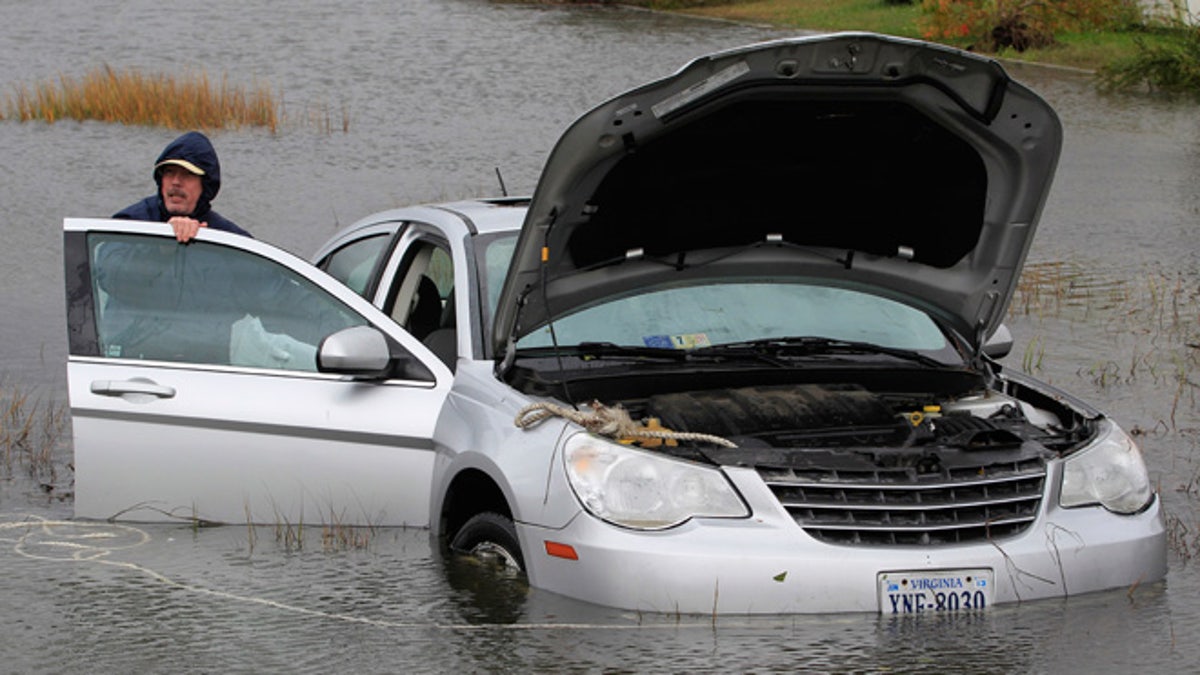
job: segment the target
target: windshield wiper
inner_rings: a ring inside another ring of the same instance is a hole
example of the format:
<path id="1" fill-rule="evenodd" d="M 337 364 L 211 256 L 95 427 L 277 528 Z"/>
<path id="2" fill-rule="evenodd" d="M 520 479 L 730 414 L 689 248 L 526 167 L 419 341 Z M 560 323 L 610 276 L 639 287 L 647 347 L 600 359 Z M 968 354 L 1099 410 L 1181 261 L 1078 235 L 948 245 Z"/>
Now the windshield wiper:
<path id="1" fill-rule="evenodd" d="M 768 355 L 781 359 L 819 355 L 840 354 L 855 354 L 884 355 L 930 367 L 945 368 L 948 364 L 915 350 L 887 347 L 871 343 L 811 336 L 768 338 L 741 342 L 727 343 L 699 349 L 695 353 L 708 352 L 716 353 L 746 351 Z"/>
<path id="2" fill-rule="evenodd" d="M 557 348 L 549 346 L 520 349 L 520 356 L 533 357 L 556 355 L 561 356 L 568 355 L 584 360 L 625 360 L 642 361 L 708 363 L 736 360 L 755 360 L 779 367 L 790 367 L 789 360 L 815 356 L 855 354 L 882 355 L 935 368 L 943 368 L 950 365 L 917 351 L 882 346 L 871 343 L 807 336 L 798 337 L 767 338 L 756 340 L 721 344 L 693 349 L 679 349 L 617 344 L 610 342 L 585 342 L 574 345 L 562 345 Z"/>
<path id="3" fill-rule="evenodd" d="M 551 346 L 519 349 L 520 356 L 569 355 L 585 360 L 613 358 L 624 358 L 637 360 L 684 361 L 687 357 L 686 352 L 675 349 L 638 346 L 626 346 L 608 342 L 586 342 L 576 345 L 562 345 L 556 348 Z"/>
<path id="4" fill-rule="evenodd" d="M 759 361 L 775 367 L 788 367 L 788 365 L 772 354 L 764 351 L 745 349 L 724 350 L 710 347 L 689 349 L 669 347 L 623 346 L 608 342 L 585 342 L 578 345 L 566 347 L 564 352 L 577 356 L 585 360 L 623 357 L 641 360 L 657 360 L 698 364 L 716 364 L 732 362 Z"/>
<path id="5" fill-rule="evenodd" d="M 709 348 L 685 349 L 653 347 L 633 345 L 620 345 L 609 342 L 585 342 L 577 345 L 560 346 L 557 350 L 553 347 L 528 348 L 520 350 L 521 356 L 568 355 L 585 360 L 601 360 L 622 359 L 638 361 L 657 361 L 675 363 L 706 363 L 753 360 L 765 362 L 773 366 L 786 367 L 780 360 L 767 353 L 744 349 L 724 350 Z"/>

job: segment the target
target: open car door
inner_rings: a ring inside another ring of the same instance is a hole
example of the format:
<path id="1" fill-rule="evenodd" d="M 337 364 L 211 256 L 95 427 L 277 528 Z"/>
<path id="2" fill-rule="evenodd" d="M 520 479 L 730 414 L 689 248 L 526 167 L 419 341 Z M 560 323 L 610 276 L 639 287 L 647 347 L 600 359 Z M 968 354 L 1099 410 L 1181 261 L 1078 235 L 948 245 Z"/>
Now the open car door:
<path id="1" fill-rule="evenodd" d="M 397 324 L 350 289 L 299 258 L 251 238 L 206 229 L 189 244 L 178 244 L 164 224 L 92 219 L 64 220 L 64 254 L 69 344 L 68 378 L 73 430 L 76 479 L 75 509 L 77 517 L 142 521 L 187 520 L 299 524 L 428 525 L 433 429 L 452 380 L 450 370 Z"/>

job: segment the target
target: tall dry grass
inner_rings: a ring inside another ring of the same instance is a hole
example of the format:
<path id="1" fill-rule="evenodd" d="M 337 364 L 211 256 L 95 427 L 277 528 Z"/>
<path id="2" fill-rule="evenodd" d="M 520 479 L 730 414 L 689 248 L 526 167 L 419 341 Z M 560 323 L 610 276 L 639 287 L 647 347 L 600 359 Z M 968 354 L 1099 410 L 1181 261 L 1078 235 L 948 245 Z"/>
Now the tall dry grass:
<path id="1" fill-rule="evenodd" d="M 67 441 L 67 409 L 59 403 L 31 398 L 27 392 L 0 381 L 0 478 L 11 476 L 18 470 L 22 470 L 41 485 L 48 493 L 56 490 L 59 476 L 54 461 L 54 451 Z"/>
<path id="2" fill-rule="evenodd" d="M 1172 396 L 1171 410 L 1163 410 L 1162 424 L 1169 429 L 1180 429 L 1178 415 L 1185 414 L 1191 421 L 1200 407 L 1200 289 L 1193 275 L 1147 272 L 1143 275 L 1115 278 L 1080 264 L 1065 262 L 1028 264 L 1023 272 L 1009 309 L 1009 318 L 1030 321 L 1034 325 L 1045 319 L 1073 322 L 1112 337 L 1115 344 L 1119 338 L 1126 352 L 1098 354 L 1096 363 L 1080 372 L 1102 388 L 1120 385 L 1147 384 Z M 1028 372 L 1039 371 L 1047 346 L 1045 336 L 1035 334 L 1030 340 L 1021 367 Z M 1116 361 L 1118 355 L 1129 363 Z"/>
<path id="3" fill-rule="evenodd" d="M 1200 348 L 1200 289 L 1193 274 L 1148 272 L 1139 276 L 1117 277 L 1095 271 L 1080 263 L 1064 262 L 1029 263 L 1022 272 L 1009 310 L 1010 316 L 1021 315 L 1062 318 L 1079 321 L 1097 321 L 1107 329 L 1152 334 L 1157 341 L 1184 345 L 1194 349 Z"/>
<path id="4" fill-rule="evenodd" d="M 22 121 L 41 120 L 51 123 L 63 119 L 90 120 L 181 129 L 210 129 L 247 126 L 265 127 L 274 133 L 279 125 L 279 107 L 270 89 L 262 84 L 247 88 L 232 85 L 224 75 L 218 83 L 212 82 L 204 71 L 181 78 L 164 74 L 150 75 L 135 70 L 117 71 L 105 64 L 78 78 L 62 74 L 57 80 L 29 86 L 20 85 L 5 101 L 3 117 Z"/>

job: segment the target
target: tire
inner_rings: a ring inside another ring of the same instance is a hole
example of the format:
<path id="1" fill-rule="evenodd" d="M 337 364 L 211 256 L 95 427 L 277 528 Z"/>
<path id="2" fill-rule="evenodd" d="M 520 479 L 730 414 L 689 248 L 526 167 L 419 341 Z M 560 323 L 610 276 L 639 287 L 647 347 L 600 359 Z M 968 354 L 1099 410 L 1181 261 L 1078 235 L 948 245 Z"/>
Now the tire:
<path id="1" fill-rule="evenodd" d="M 483 512 L 469 518 L 453 537 L 450 546 L 452 550 L 458 553 L 474 557 L 482 561 L 504 569 L 519 572 L 524 571 L 524 563 L 514 524 L 510 518 L 494 512 Z"/>

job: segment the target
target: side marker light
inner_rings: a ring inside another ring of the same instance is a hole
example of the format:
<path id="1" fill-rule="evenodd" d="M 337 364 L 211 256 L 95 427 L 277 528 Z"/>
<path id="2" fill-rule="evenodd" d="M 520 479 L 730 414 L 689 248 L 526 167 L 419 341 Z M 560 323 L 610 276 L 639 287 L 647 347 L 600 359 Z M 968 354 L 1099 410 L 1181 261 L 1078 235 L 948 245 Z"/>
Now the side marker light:
<path id="1" fill-rule="evenodd" d="M 569 560 L 578 560 L 578 554 L 572 546 L 566 544 L 545 540 L 545 549 L 547 554 L 553 557 L 557 557 Z"/>

